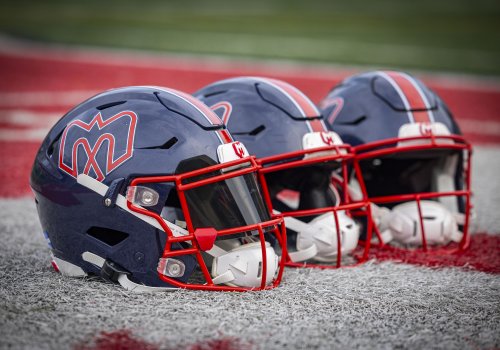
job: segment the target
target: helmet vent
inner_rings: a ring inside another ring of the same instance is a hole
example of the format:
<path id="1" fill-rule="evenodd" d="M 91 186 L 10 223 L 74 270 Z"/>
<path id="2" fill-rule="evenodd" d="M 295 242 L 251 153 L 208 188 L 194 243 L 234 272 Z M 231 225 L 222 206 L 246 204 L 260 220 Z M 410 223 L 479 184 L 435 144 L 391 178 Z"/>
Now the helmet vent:
<path id="1" fill-rule="evenodd" d="M 179 141 L 178 140 L 176 137 L 173 137 L 167 141 L 162 145 L 158 146 L 144 147 L 139 149 L 169 149 L 175 144 Z"/>
<path id="2" fill-rule="evenodd" d="M 109 103 L 96 107 L 96 109 L 101 110 L 102 110 L 115 106 L 120 105 L 126 103 L 126 101 L 115 101 L 117 102 L 113 102 Z"/>
<path id="3" fill-rule="evenodd" d="M 255 136 L 265 130 L 265 126 L 263 125 L 261 125 L 259 126 L 250 132 L 249 135 L 254 136 Z"/>
<path id="4" fill-rule="evenodd" d="M 204 98 L 206 98 L 214 96 L 225 93 L 228 91 L 226 90 L 219 90 L 221 91 L 216 91 L 203 95 Z"/>
<path id="5" fill-rule="evenodd" d="M 51 158 L 52 158 L 56 145 L 57 141 L 58 142 L 64 131 L 63 129 L 54 139 L 53 141 L 48 147 L 46 152 L 48 157 Z"/>
<path id="6" fill-rule="evenodd" d="M 109 246 L 114 246 L 125 240 L 128 236 L 128 234 L 124 232 L 119 231 L 105 228 L 97 227 L 91 227 L 87 232 L 88 235 L 104 243 Z"/>
<path id="7" fill-rule="evenodd" d="M 236 135 L 246 135 L 255 136 L 264 131 L 266 127 L 263 125 L 261 125 L 257 127 L 256 128 L 249 132 L 234 132 L 231 134 Z"/>
<path id="8" fill-rule="evenodd" d="M 342 121 L 339 121 L 339 123 L 347 125 L 355 125 L 355 126 L 360 124 L 366 120 L 368 118 L 364 115 L 363 115 L 361 116 L 360 116 L 351 120 Z"/>
<path id="9" fill-rule="evenodd" d="M 50 159 L 53 155 L 55 147 L 55 144 L 56 142 L 52 142 L 49 146 L 47 150 L 47 155 Z M 57 141 L 57 139 L 55 140 Z"/>

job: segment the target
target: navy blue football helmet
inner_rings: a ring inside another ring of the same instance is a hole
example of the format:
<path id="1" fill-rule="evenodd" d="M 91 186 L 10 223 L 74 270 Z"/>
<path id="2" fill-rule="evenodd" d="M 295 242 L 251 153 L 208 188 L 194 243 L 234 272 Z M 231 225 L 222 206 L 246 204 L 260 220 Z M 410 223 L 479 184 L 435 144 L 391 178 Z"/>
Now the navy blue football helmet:
<path id="1" fill-rule="evenodd" d="M 264 196 L 274 215 L 284 215 L 287 229 L 287 239 L 289 244 L 287 265 L 329 268 L 355 264 L 366 259 L 366 254 L 355 259 L 351 253 L 357 248 L 360 228 L 351 211 L 355 210 L 366 215 L 366 207 L 361 201 L 356 204 L 351 203 L 344 179 L 353 158 L 349 145 L 344 144 L 337 134 L 326 129 L 323 118 L 314 104 L 298 89 L 283 81 L 257 77 L 238 77 L 212 83 L 193 94 L 210 107 L 222 120 L 235 139 L 245 144 L 251 154 L 255 154 L 261 167 L 260 172 L 264 185 Z"/>
<path id="2" fill-rule="evenodd" d="M 419 80 L 406 73 L 390 71 L 375 71 L 349 77 L 337 86 L 321 101 L 320 106 L 328 126 L 355 147 L 356 161 L 363 178 L 363 183 L 350 182 L 352 187 L 360 185 L 373 204 L 373 211 L 377 224 L 377 234 L 382 244 L 389 242 L 401 248 L 422 248 L 427 251 L 429 246 L 434 246 L 433 252 L 450 251 L 449 247 L 464 249 L 469 245 L 468 232 L 470 213 L 470 178 L 471 146 L 463 137 L 459 128 L 451 113 L 443 101 Z"/>
<path id="3" fill-rule="evenodd" d="M 271 218 L 262 197 L 255 158 L 249 156 L 242 142 L 235 142 L 218 117 L 205 105 L 190 95 L 172 89 L 156 87 L 126 87 L 102 93 L 80 104 L 60 119 L 44 140 L 35 159 L 31 175 L 31 182 L 42 227 L 52 252 L 54 267 L 64 275 L 75 276 L 99 275 L 130 290 L 143 291 L 159 291 L 180 288 L 239 291 L 265 289 L 277 286 L 281 279 L 286 248 L 282 252 L 281 260 L 268 241 L 272 235 L 275 246 L 287 241 L 282 218 Z"/>

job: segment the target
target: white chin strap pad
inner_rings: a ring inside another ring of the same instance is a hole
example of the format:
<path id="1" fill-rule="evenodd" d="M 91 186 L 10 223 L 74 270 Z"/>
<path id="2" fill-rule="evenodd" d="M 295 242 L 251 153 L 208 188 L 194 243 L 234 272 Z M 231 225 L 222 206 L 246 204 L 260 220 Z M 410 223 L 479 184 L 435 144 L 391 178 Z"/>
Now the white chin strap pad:
<path id="1" fill-rule="evenodd" d="M 304 261 L 304 257 L 314 259 L 318 261 L 327 262 L 335 261 L 338 253 L 336 221 L 335 223 L 334 213 L 328 212 L 317 217 L 308 223 L 301 222 L 301 224 L 293 223 L 289 225 L 285 218 L 285 223 L 289 228 L 298 232 L 297 239 L 297 253 L 289 253 L 293 261 Z M 346 254 L 352 252 L 357 246 L 360 230 L 358 224 L 343 211 L 338 211 L 338 218 L 340 231 L 341 253 Z M 316 255 L 307 257 L 305 253 L 316 250 Z M 310 248 L 315 246 L 315 250 Z"/>
<path id="2" fill-rule="evenodd" d="M 216 284 L 226 284 L 231 286 L 246 287 L 259 287 L 261 284 L 261 278 L 263 263 L 261 244 L 260 242 L 241 245 L 224 254 L 213 259 L 212 270 L 213 282 Z M 270 284 L 278 271 L 279 257 L 271 246 L 269 242 L 265 242 L 267 263 L 266 285 Z"/>
<path id="3" fill-rule="evenodd" d="M 400 244 L 418 246 L 422 245 L 422 232 L 417 202 L 413 201 L 400 204 L 396 206 L 390 211 L 385 211 L 378 220 L 383 242 L 387 243 L 393 240 Z M 457 242 L 461 241 L 463 234 L 459 231 L 457 221 L 454 215 L 441 203 L 434 201 L 420 201 L 422 215 L 426 241 L 428 245 L 445 245 L 452 241 Z"/>
<path id="4" fill-rule="evenodd" d="M 125 289 L 129 291 L 138 292 L 154 292 L 173 291 L 178 289 L 174 287 L 152 287 L 136 283 L 130 280 L 126 274 L 120 274 L 118 278 L 118 283 Z M 105 262 L 105 259 L 93 253 L 89 252 L 84 252 L 82 255 L 82 259 L 85 261 L 93 264 L 100 268 L 102 268 Z"/>

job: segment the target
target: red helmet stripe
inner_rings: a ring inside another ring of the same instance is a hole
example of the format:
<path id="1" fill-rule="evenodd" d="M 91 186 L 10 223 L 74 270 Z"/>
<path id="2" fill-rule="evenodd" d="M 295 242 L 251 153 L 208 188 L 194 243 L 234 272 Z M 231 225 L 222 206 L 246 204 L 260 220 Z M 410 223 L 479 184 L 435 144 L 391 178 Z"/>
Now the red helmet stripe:
<path id="1" fill-rule="evenodd" d="M 277 86 L 282 89 L 285 93 L 289 95 L 302 112 L 304 117 L 319 117 L 320 113 L 312 101 L 307 97 L 299 90 L 293 86 L 285 82 L 279 80 L 271 79 L 263 79 Z"/>
<path id="2" fill-rule="evenodd" d="M 231 136 L 227 130 L 225 129 L 221 130 L 218 130 L 217 133 L 219 134 L 220 138 L 223 143 L 229 143 L 233 142 L 233 140 Z"/>
<path id="3" fill-rule="evenodd" d="M 312 131 L 315 132 L 322 132 L 327 131 L 327 130 L 322 120 L 318 119 L 309 119 L 308 122 Z"/>
<path id="4" fill-rule="evenodd" d="M 423 111 L 412 112 L 413 116 L 413 120 L 416 122 L 433 122 L 433 116 L 427 111 L 430 107 L 428 102 L 425 96 L 415 81 L 409 76 L 405 74 L 397 72 L 389 71 L 386 74 L 396 83 L 406 99 L 410 110 L 421 110 Z"/>
<path id="5" fill-rule="evenodd" d="M 290 98 L 298 108 L 304 117 L 308 118 L 307 122 L 310 130 L 316 132 L 325 131 L 327 130 L 322 120 L 316 118 L 321 115 L 319 111 L 313 102 L 298 89 L 291 85 L 285 82 L 279 80 L 273 79 L 260 79 L 272 85 L 276 86 Z"/>
<path id="6" fill-rule="evenodd" d="M 166 88 L 161 89 L 166 90 L 181 97 L 189 102 L 197 108 L 206 118 L 208 120 L 214 125 L 220 125 L 223 123 L 218 116 L 207 106 L 202 102 L 192 96 L 188 94 L 177 90 Z"/>
<path id="7" fill-rule="evenodd" d="M 197 99 L 191 95 L 177 90 L 164 87 L 160 87 L 150 86 L 153 88 L 164 91 L 179 97 L 183 99 L 192 105 L 214 126 L 223 125 L 222 120 L 207 106 L 202 102 Z M 229 133 L 225 130 L 216 130 L 215 132 L 221 143 L 228 143 L 233 141 Z"/>

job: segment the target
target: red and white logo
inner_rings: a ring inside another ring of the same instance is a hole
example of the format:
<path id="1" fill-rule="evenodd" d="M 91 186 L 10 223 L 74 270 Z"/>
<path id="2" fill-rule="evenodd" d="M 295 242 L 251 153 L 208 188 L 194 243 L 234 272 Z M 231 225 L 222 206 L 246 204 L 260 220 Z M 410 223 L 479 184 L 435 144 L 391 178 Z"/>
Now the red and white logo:
<path id="1" fill-rule="evenodd" d="M 239 157 L 240 158 L 244 158 L 246 155 L 246 150 L 242 144 L 238 141 L 234 142 L 233 141 L 232 145 L 235 155 Z"/>
<path id="2" fill-rule="evenodd" d="M 420 123 L 419 128 L 420 134 L 423 136 L 431 136 L 433 133 L 433 129 L 431 123 L 427 122 L 422 122 L 424 123 Z"/>
<path id="3" fill-rule="evenodd" d="M 138 117 L 133 111 L 124 111 L 104 120 L 100 112 L 88 123 L 81 120 L 75 120 L 67 125 L 61 137 L 59 152 L 59 168 L 75 178 L 82 173 L 90 176 L 91 170 L 98 181 L 102 181 L 106 176 L 133 156 L 133 147 Z"/>
<path id="4" fill-rule="evenodd" d="M 320 132 L 321 138 L 324 144 L 329 145 L 329 146 L 334 145 L 334 141 L 333 137 L 330 133 Z"/>

